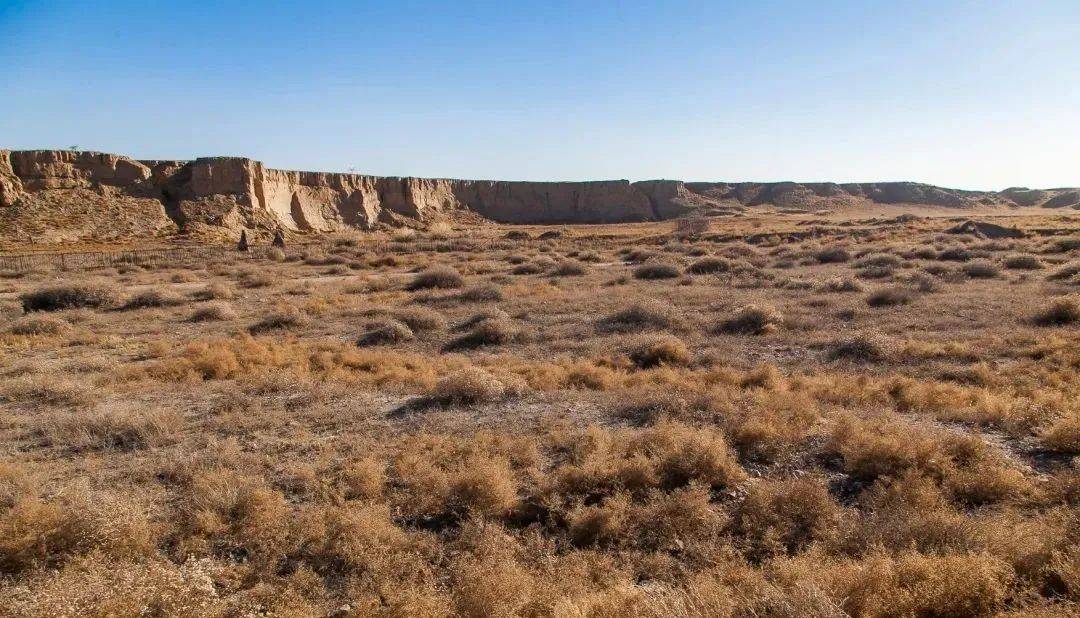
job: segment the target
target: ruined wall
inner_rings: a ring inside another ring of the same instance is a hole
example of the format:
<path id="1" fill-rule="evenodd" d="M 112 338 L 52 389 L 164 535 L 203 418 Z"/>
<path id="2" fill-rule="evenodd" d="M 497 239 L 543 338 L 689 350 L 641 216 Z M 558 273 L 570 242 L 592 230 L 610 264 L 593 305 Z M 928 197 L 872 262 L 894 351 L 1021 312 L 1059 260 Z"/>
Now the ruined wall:
<path id="1" fill-rule="evenodd" d="M 1075 189 L 1030 190 L 1016 187 L 1000 192 L 962 191 L 909 182 L 879 183 L 755 183 L 683 182 L 678 180 L 566 182 L 517 182 L 431 179 L 275 170 L 253 160 L 234 157 L 210 157 L 187 161 L 138 161 L 118 155 L 70 151 L 0 151 L 0 235 L 63 232 L 63 237 L 124 231 L 135 234 L 179 232 L 238 235 L 241 229 L 269 232 L 280 227 L 294 232 L 324 232 L 356 227 L 369 228 L 380 222 L 396 224 L 427 220 L 453 210 L 469 210 L 496 222 L 525 224 L 612 223 L 671 219 L 691 213 L 719 214 L 764 205 L 796 209 L 810 209 L 869 203 L 922 205 L 963 208 L 981 205 L 1066 207 L 1080 208 L 1080 193 Z"/>

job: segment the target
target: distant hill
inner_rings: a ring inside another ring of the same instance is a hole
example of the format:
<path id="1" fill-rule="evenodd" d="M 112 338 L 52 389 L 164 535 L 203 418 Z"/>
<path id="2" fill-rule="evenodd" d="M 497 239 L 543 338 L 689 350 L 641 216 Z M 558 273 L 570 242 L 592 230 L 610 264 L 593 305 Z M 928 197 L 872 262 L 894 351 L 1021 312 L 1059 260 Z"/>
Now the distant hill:
<path id="1" fill-rule="evenodd" d="M 693 214 L 712 215 L 736 213 L 763 206 L 799 210 L 886 204 L 955 208 L 998 207 L 1080 208 L 1080 189 L 1067 188 L 1040 190 L 1012 188 L 996 192 L 964 191 L 911 182 L 851 183 L 815 183 L 685 182 L 676 180 L 563 182 L 530 182 L 436 179 L 275 170 L 251 159 L 231 157 L 198 158 L 192 161 L 141 161 L 117 155 L 92 152 L 43 150 L 19 151 L 0 150 L 0 239 L 35 239 L 44 242 L 183 234 L 235 237 L 242 228 L 264 233 L 280 228 L 294 232 L 324 232 L 352 228 L 369 229 L 380 223 L 394 225 L 409 224 L 463 211 L 502 223 L 537 224 L 634 222 L 671 219 Z"/>

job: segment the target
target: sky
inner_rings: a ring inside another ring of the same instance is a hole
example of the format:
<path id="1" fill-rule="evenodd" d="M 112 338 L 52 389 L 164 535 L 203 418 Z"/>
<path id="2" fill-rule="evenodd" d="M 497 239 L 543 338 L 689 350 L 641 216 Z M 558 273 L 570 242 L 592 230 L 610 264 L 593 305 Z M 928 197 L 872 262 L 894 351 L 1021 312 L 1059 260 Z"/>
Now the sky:
<path id="1" fill-rule="evenodd" d="M 917 181 L 967 189 L 1080 186 L 1080 1 L 962 1 L 560 2 L 198 2 L 16 2 L 0 0 L 0 149 L 52 149 L 72 146 L 150 160 L 225 155 L 248 156 L 278 168 L 414 176 L 512 180 L 675 179 L 709 181 Z"/>

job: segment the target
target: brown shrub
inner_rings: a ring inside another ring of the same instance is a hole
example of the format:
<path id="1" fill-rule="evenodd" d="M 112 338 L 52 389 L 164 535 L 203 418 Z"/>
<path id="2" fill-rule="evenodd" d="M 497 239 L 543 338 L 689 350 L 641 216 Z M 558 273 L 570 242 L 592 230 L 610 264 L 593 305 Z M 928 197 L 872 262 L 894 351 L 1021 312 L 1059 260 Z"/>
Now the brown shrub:
<path id="1" fill-rule="evenodd" d="M 278 330 L 289 330 L 303 327 L 308 324 L 308 319 L 297 309 L 291 307 L 272 313 L 249 327 L 248 330 L 252 335 L 257 335 L 264 334 Z"/>
<path id="2" fill-rule="evenodd" d="M 650 330 L 662 330 L 678 327 L 681 323 L 681 319 L 676 311 L 670 304 L 666 304 L 650 299 L 633 305 L 599 320 L 597 324 L 597 330 L 601 332 L 628 332 Z"/>
<path id="3" fill-rule="evenodd" d="M 850 338 L 836 341 L 830 344 L 827 355 L 828 360 L 846 360 L 863 363 L 879 363 L 888 361 L 892 352 L 891 347 L 883 338 L 861 335 Z"/>
<path id="4" fill-rule="evenodd" d="M 240 273 L 238 283 L 245 288 L 260 288 L 269 287 L 275 284 L 276 280 L 272 273 L 264 271 L 254 270 L 247 270 Z"/>
<path id="5" fill-rule="evenodd" d="M 914 295 L 909 289 L 898 287 L 892 287 L 879 290 L 874 292 L 867 297 L 867 304 L 872 307 L 882 307 L 908 304 L 914 300 Z"/>
<path id="6" fill-rule="evenodd" d="M 493 317 L 479 320 L 475 325 L 472 331 L 457 338 L 447 343 L 445 349 L 449 351 L 469 349 L 486 346 L 501 345 L 512 342 L 517 336 L 519 331 L 512 321 L 507 318 L 499 317 Z"/>
<path id="7" fill-rule="evenodd" d="M 411 290 L 432 289 L 430 288 L 444 289 L 457 288 L 464 285 L 464 279 L 458 271 L 448 266 L 434 266 L 415 275 L 408 287 Z"/>
<path id="8" fill-rule="evenodd" d="M 72 325 L 65 320 L 51 316 L 29 316 L 21 319 L 13 324 L 8 328 L 8 332 L 16 335 L 31 336 L 35 336 L 58 335 L 67 333 L 72 330 Z"/>
<path id="9" fill-rule="evenodd" d="M 54 311 L 78 308 L 102 308 L 112 306 L 117 302 L 118 294 L 114 287 L 95 284 L 67 284 L 42 288 L 22 294 L 20 298 L 24 312 L 45 311 Z"/>
<path id="10" fill-rule="evenodd" d="M 509 462 L 501 457 L 473 456 L 449 477 L 449 491 L 447 499 L 447 507 L 452 511 L 465 512 L 491 518 L 504 516 L 518 503 L 517 484 Z"/>
<path id="11" fill-rule="evenodd" d="M 1000 275 L 1000 267 L 995 263 L 989 260 L 983 259 L 976 259 L 961 266 L 961 270 L 968 278 L 987 279 L 995 278 Z"/>
<path id="12" fill-rule="evenodd" d="M 779 311 L 770 306 L 748 305 L 738 310 L 735 316 L 722 322 L 717 328 L 718 332 L 737 334 L 749 334 L 756 335 L 772 332 L 781 327 L 783 323 L 783 316 Z"/>
<path id="13" fill-rule="evenodd" d="M 72 413 L 54 413 L 39 420 L 39 432 L 48 444 L 81 450 L 113 450 L 126 451 L 142 449 L 163 444 L 173 438 L 183 425 L 183 416 L 179 411 L 171 410 L 150 409 L 133 411 L 112 409 L 108 410 Z"/>
<path id="14" fill-rule="evenodd" d="M 841 263 L 846 262 L 852 259 L 850 252 L 841 247 L 834 247 L 818 251 L 814 256 L 819 263 Z"/>
<path id="15" fill-rule="evenodd" d="M 587 270 L 586 265 L 579 261 L 570 259 L 558 261 L 551 274 L 557 276 L 581 276 L 586 274 Z"/>
<path id="16" fill-rule="evenodd" d="M 437 382 L 431 393 L 432 399 L 443 404 L 454 404 L 467 405 L 500 400 L 506 393 L 506 386 L 487 371 L 477 367 L 469 367 L 443 377 Z"/>
<path id="17" fill-rule="evenodd" d="M 819 541 L 836 532 L 835 528 L 840 521 L 842 509 L 832 498 L 823 480 L 809 477 L 803 477 L 787 480 L 759 480 L 752 485 L 745 499 L 737 506 L 732 524 L 733 531 L 748 545 L 753 555 L 760 557 L 786 553 L 793 554 L 802 551 L 813 542 Z"/>
<path id="18" fill-rule="evenodd" d="M 1024 254 L 1014 254 L 1006 257 L 1003 261 L 1004 266 L 1009 269 L 1020 270 L 1038 270 L 1044 268 L 1044 264 L 1037 256 Z"/>
<path id="19" fill-rule="evenodd" d="M 1080 322 L 1080 298 L 1067 297 L 1054 300 L 1048 306 L 1036 313 L 1033 317 L 1033 322 L 1038 325 L 1043 326 L 1061 326 Z"/>
<path id="20" fill-rule="evenodd" d="M 128 310 L 144 308 L 163 307 L 179 305 L 185 302 L 180 297 L 167 291 L 157 289 L 146 291 L 135 295 L 129 298 L 119 309 Z"/>
<path id="21" fill-rule="evenodd" d="M 464 290 L 457 295 L 456 299 L 463 302 L 497 302 L 503 300 L 503 295 L 501 290 L 497 285 L 489 284 L 484 285 L 474 286 Z"/>
<path id="22" fill-rule="evenodd" d="M 1039 433 L 1039 441 L 1046 448 L 1052 451 L 1073 455 L 1080 454 L 1080 412 L 1074 408 L 1071 412 L 1065 414 L 1054 420 Z"/>
<path id="23" fill-rule="evenodd" d="M 370 457 L 351 462 L 344 467 L 340 475 L 343 494 L 346 499 L 357 499 L 368 500 L 382 497 L 386 482 L 386 465 L 382 462 Z"/>
<path id="24" fill-rule="evenodd" d="M 634 269 L 633 274 L 635 278 L 646 280 L 668 279 L 678 277 L 681 273 L 679 267 L 674 264 L 662 262 L 648 262 L 641 265 Z"/>
<path id="25" fill-rule="evenodd" d="M 229 304 L 222 302 L 214 302 L 197 309 L 189 316 L 188 320 L 192 322 L 219 321 L 224 321 L 236 319 L 237 315 L 234 309 Z"/>
<path id="26" fill-rule="evenodd" d="M 391 345 L 414 339 L 414 335 L 409 326 L 394 319 L 386 319 L 378 322 L 372 322 L 367 325 L 364 333 L 358 338 L 356 345 L 360 347 L 378 345 Z"/>
<path id="27" fill-rule="evenodd" d="M 628 355 L 633 363 L 641 368 L 650 368 L 662 365 L 685 365 L 691 360 L 691 356 L 685 343 L 679 338 L 669 334 L 645 335 L 631 344 Z"/>
<path id="28" fill-rule="evenodd" d="M 446 320 L 438 311 L 422 307 L 412 307 L 399 309 L 391 312 L 393 318 L 405 324 L 414 332 L 421 332 L 445 330 L 447 325 Z"/>
<path id="29" fill-rule="evenodd" d="M 224 283 L 220 282 L 213 282 L 204 289 L 196 293 L 195 297 L 200 300 L 229 300 L 233 299 L 235 295 L 232 289 Z"/>
<path id="30" fill-rule="evenodd" d="M 690 264 L 687 268 L 687 272 L 694 274 L 711 274 L 731 271 L 733 267 L 733 261 L 720 257 L 703 257 Z"/>

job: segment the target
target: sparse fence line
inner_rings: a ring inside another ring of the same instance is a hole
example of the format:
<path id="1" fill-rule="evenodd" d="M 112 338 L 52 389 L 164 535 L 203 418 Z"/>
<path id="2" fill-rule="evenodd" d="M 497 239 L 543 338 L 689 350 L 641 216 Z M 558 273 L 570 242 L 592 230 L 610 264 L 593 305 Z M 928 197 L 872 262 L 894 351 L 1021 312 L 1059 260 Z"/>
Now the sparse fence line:
<path id="1" fill-rule="evenodd" d="M 159 263 L 197 259 L 203 260 L 231 256 L 241 258 L 264 258 L 272 247 L 266 246 L 256 246 L 245 252 L 237 251 L 234 245 L 202 245 L 195 246 L 113 251 L 92 251 L 45 253 L 0 254 L 0 270 L 22 272 L 45 268 L 64 270 L 74 270 L 100 268 L 128 265 L 153 265 Z"/>
<path id="2" fill-rule="evenodd" d="M 274 248 L 270 245 L 251 245 L 248 251 L 238 251 L 235 244 L 209 244 L 159 248 L 106 251 L 53 252 L 0 254 L 0 271 L 17 272 L 29 272 L 37 269 L 76 270 L 133 265 L 145 266 L 171 262 L 218 259 L 229 257 L 240 259 L 265 259 Z M 387 239 L 356 240 L 352 247 L 375 253 L 445 252 L 459 249 L 462 243 L 496 245 L 507 242 L 501 239 L 420 239 L 408 241 L 398 241 Z M 315 248 L 327 249 L 332 246 L 323 241 L 289 243 L 288 253 L 305 252 Z"/>

